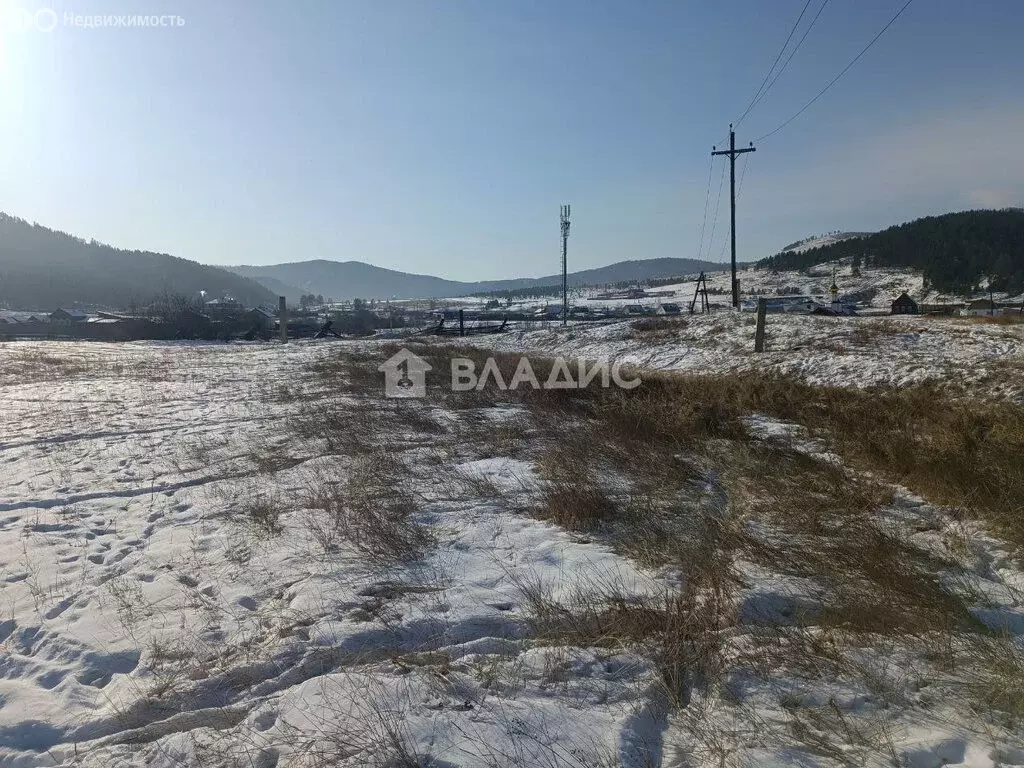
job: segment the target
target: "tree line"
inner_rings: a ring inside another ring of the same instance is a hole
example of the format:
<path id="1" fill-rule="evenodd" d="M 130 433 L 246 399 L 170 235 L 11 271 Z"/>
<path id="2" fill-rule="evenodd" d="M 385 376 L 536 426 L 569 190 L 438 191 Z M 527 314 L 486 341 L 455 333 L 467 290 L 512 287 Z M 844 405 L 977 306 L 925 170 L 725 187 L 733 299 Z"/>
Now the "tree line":
<path id="1" fill-rule="evenodd" d="M 848 258 L 856 271 L 863 267 L 911 268 L 922 271 L 925 289 L 951 293 L 969 292 L 986 289 L 1014 294 L 1024 291 L 1024 210 L 1020 209 L 967 211 L 923 218 L 896 226 L 868 236 L 850 239 L 801 252 L 786 251 L 762 260 L 757 266 L 775 270 L 803 270 L 825 262 Z"/>

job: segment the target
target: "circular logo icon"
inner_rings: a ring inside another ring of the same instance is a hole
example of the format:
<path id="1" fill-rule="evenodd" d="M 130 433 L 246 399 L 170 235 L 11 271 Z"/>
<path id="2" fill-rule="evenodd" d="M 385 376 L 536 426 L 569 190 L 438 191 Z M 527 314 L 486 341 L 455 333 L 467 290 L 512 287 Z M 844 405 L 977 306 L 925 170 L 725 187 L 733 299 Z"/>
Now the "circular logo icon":
<path id="1" fill-rule="evenodd" d="M 5 7 L 0 10 L 0 27 L 20 32 L 38 31 L 43 32 L 52 32 L 58 24 L 58 14 L 51 8 L 43 8 L 33 12 L 25 8 L 13 7 Z"/>
<path id="2" fill-rule="evenodd" d="M 36 30 L 43 32 L 51 32 L 57 26 L 58 20 L 56 12 L 52 9 L 48 8 L 44 8 L 37 11 L 34 15 L 34 26 Z"/>

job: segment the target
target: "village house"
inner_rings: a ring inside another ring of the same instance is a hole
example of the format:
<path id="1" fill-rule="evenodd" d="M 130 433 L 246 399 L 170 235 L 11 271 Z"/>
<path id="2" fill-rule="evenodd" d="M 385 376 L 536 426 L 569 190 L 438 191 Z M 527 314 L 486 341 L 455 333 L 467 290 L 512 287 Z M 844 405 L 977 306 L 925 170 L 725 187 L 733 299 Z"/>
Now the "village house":
<path id="1" fill-rule="evenodd" d="M 919 314 L 919 307 L 916 301 L 911 298 L 907 292 L 903 292 L 900 296 L 895 299 L 891 304 L 891 314 L 896 315 L 914 315 Z"/>
<path id="2" fill-rule="evenodd" d="M 990 316 L 1002 314 L 1002 309 L 994 300 L 987 298 L 980 298 L 968 302 L 966 307 L 960 311 L 960 316 Z"/>
<path id="3" fill-rule="evenodd" d="M 89 314 L 83 310 L 75 309 L 66 310 L 59 308 L 50 313 L 49 318 L 50 322 L 57 325 L 70 325 L 74 323 L 85 322 L 89 319 Z"/>

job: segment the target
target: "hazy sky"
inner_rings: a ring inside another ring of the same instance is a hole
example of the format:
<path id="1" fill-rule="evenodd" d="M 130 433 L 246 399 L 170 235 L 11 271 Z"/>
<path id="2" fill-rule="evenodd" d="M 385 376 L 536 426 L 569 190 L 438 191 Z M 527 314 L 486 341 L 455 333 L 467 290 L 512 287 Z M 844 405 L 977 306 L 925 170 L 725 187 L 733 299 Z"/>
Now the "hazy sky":
<path id="1" fill-rule="evenodd" d="M 572 202 L 571 268 L 580 269 L 632 258 L 727 256 L 728 178 L 723 188 L 714 242 L 699 252 L 711 150 L 745 108 L 793 24 L 805 0 L 406 0 L 153 0 L 81 0 L 77 3 L 0 0 L 27 9 L 53 8 L 59 23 L 51 32 L 8 28 L 0 34 L 0 210 L 118 246 L 158 250 L 209 263 L 270 263 L 318 258 L 361 260 L 391 268 L 469 280 L 550 274 L 558 270 L 558 204 Z M 760 258 L 801 237 L 834 229 L 872 229 L 947 210 L 1024 204 L 1024 44 L 1024 2 L 1017 0 L 916 0 L 878 43 L 821 101 L 746 158 L 738 221 L 740 259 Z M 831 0 L 786 72 L 736 131 L 741 145 L 771 131 L 825 85 L 892 16 L 904 0 Z M 87 29 L 64 24 L 64 15 L 175 14 L 185 26 Z M 710 234 L 723 159 L 716 159 L 705 241 Z M 812 0 L 804 25 L 822 2 Z"/>

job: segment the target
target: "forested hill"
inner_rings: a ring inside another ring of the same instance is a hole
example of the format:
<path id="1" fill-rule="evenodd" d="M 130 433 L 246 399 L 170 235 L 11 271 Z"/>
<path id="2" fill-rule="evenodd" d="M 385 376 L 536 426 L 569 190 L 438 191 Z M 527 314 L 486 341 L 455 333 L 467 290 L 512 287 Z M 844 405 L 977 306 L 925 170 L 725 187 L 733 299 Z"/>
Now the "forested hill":
<path id="1" fill-rule="evenodd" d="M 165 254 L 117 249 L 94 241 L 89 241 L 0 213 L 0 304 L 16 309 L 49 310 L 63 306 L 100 306 L 122 308 L 150 303 L 157 297 L 167 294 L 195 295 L 202 291 L 213 297 L 229 294 L 246 305 L 271 304 L 276 302 L 275 295 L 256 282 L 228 271 Z"/>
<path id="2" fill-rule="evenodd" d="M 337 299 L 372 298 L 440 298 L 548 288 L 561 284 L 561 275 L 476 282 L 462 282 L 425 275 L 396 271 L 357 261 L 341 262 L 321 259 L 308 261 L 259 266 L 231 266 L 233 271 L 259 281 L 268 288 L 297 301 L 300 295 L 310 292 Z M 568 273 L 569 287 L 610 284 L 678 276 L 722 269 L 725 265 L 709 262 L 678 258 L 657 258 L 617 262 L 608 266 Z"/>
<path id="3" fill-rule="evenodd" d="M 896 226 L 868 236 L 841 241 L 802 252 L 786 251 L 761 261 L 759 266 L 780 270 L 802 269 L 821 263 L 848 258 L 867 266 L 915 268 L 922 271 L 926 288 L 946 292 L 969 291 L 978 287 L 987 278 L 991 277 L 993 290 L 1017 293 L 1024 291 L 1024 210 L 1020 209 L 970 211 L 923 218 Z"/>

